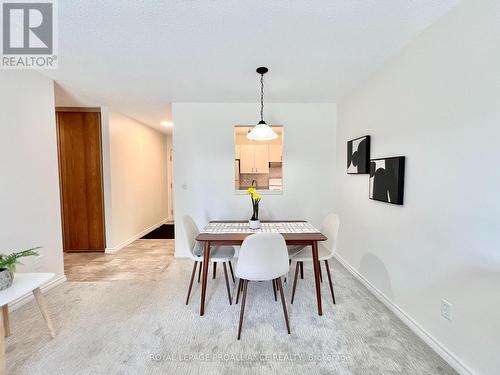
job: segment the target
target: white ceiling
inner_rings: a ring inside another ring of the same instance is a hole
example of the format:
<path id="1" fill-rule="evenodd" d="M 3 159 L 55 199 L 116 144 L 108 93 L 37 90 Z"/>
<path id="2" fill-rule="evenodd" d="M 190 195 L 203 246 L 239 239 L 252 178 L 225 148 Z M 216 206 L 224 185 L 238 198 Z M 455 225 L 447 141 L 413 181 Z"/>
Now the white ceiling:
<path id="1" fill-rule="evenodd" d="M 276 102 L 333 102 L 368 76 L 414 37 L 454 6 L 459 0 L 256 0 L 249 1 L 225 0 L 150 0 L 146 1 L 128 0 L 59 0 L 59 69 L 46 73 L 59 83 L 59 100 L 67 101 L 72 97 L 87 97 L 93 103 L 107 105 L 151 126 L 159 127 L 160 120 L 171 120 L 170 102 L 257 102 L 259 93 L 259 83 L 255 68 L 263 65 L 270 68 L 266 81 L 266 100 Z"/>

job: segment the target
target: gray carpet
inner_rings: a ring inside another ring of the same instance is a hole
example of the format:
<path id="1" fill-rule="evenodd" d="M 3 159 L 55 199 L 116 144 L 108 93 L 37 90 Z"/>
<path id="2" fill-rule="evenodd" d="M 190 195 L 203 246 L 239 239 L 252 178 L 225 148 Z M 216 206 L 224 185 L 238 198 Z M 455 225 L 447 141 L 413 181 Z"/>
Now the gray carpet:
<path id="1" fill-rule="evenodd" d="M 456 374 L 453 370 L 379 302 L 337 262 L 333 262 L 337 306 L 332 305 L 326 280 L 323 284 L 324 316 L 320 317 L 316 314 L 312 270 L 306 267 L 304 280 L 299 281 L 295 304 L 289 305 L 292 334 L 287 335 L 280 303 L 274 301 L 271 283 L 251 283 L 249 287 L 246 318 L 241 341 L 236 340 L 239 306 L 229 306 L 221 269 L 216 280 L 209 279 L 205 317 L 198 316 L 200 285 L 195 285 L 189 307 L 184 305 L 185 295 L 192 265 L 189 260 L 175 260 L 163 274 L 160 281 L 135 282 L 119 281 L 87 283 L 83 282 L 68 282 L 47 292 L 48 303 L 57 332 L 56 339 L 50 339 L 44 322 L 33 301 L 13 313 L 11 319 L 13 334 L 7 340 L 7 365 L 9 374 L 195 374 L 202 372 L 208 374 L 274 374 L 281 373 L 302 374 L 307 372 L 314 374 Z"/>

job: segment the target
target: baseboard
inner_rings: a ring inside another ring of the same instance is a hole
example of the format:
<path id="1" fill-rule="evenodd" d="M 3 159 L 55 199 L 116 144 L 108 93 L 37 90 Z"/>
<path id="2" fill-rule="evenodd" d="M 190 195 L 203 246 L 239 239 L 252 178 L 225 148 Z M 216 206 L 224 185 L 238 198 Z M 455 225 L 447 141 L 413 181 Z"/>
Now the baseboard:
<path id="1" fill-rule="evenodd" d="M 9 305 L 9 311 L 13 311 L 17 309 L 30 301 L 34 298 L 33 293 L 29 293 L 8 304 Z M 67 281 L 67 279 L 65 275 L 63 275 L 59 277 L 52 280 L 40 288 L 42 292 L 46 292 L 55 287 Z"/>
<path id="2" fill-rule="evenodd" d="M 333 256 L 357 279 L 380 301 L 390 310 L 406 325 L 430 347 L 461 375 L 475 375 L 475 373 L 469 368 L 456 356 L 449 350 L 444 345 L 428 332 L 418 323 L 393 302 L 389 299 L 377 288 L 372 284 L 343 258 L 337 253 Z"/>
<path id="3" fill-rule="evenodd" d="M 113 247 L 108 247 L 104 250 L 106 254 L 110 254 L 115 253 L 121 249 L 152 231 L 156 229 L 162 225 L 167 223 L 168 221 L 167 219 L 163 219 L 163 220 L 156 224 L 146 229 L 135 235 L 124 241 L 118 245 Z"/>

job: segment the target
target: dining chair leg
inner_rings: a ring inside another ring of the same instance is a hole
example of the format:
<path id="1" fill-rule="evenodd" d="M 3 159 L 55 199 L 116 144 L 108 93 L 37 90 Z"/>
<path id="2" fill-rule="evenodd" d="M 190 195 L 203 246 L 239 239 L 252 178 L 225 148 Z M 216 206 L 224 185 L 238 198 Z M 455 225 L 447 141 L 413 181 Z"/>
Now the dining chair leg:
<path id="1" fill-rule="evenodd" d="M 319 265 L 319 269 L 320 281 L 323 282 L 322 273 L 321 266 L 321 262 Z"/>
<path id="2" fill-rule="evenodd" d="M 247 292 L 248 280 L 244 280 L 243 283 L 243 292 L 241 309 L 240 314 L 240 319 L 239 323 L 238 334 L 237 339 L 240 340 L 242 327 L 244 314 L 246 300 Z"/>
<path id="3" fill-rule="evenodd" d="M 304 279 L 304 273 L 303 266 L 303 262 L 299 262 L 300 264 L 300 275 L 301 279 Z"/>
<path id="4" fill-rule="evenodd" d="M 236 300 L 235 304 L 238 304 L 240 294 L 242 287 L 242 279 L 239 279 L 239 283 L 238 284 Z"/>
<path id="5" fill-rule="evenodd" d="M 287 276 L 285 276 L 284 279 L 284 283 L 288 282 L 287 281 Z M 291 265 L 292 261 L 292 259 L 289 259 L 289 267 Z M 288 276 L 288 273 L 287 274 Z"/>
<path id="6" fill-rule="evenodd" d="M 322 316 L 322 305 L 321 288 L 321 284 L 319 274 L 320 262 L 318 256 L 318 246 L 317 241 L 312 241 L 312 259 L 314 274 L 314 280 L 316 295 L 317 307 L 319 316 Z"/>
<path id="7" fill-rule="evenodd" d="M 231 261 L 227 262 L 229 263 L 229 266 L 231 275 L 233 282 L 234 283 L 235 283 L 235 279 L 234 275 Z"/>
<path id="8" fill-rule="evenodd" d="M 217 278 L 216 277 L 216 274 L 217 262 L 213 262 L 213 279 Z"/>
<path id="9" fill-rule="evenodd" d="M 188 303 L 190 295 L 192 288 L 193 283 L 195 274 L 196 272 L 196 268 L 198 263 L 196 260 L 194 263 L 189 286 L 186 301 L 186 305 L 188 305 Z"/>
<path id="10" fill-rule="evenodd" d="M 277 301 L 277 297 L 276 284 L 274 279 L 273 278 L 272 283 L 274 296 L 275 302 Z"/>
<path id="11" fill-rule="evenodd" d="M 203 262 L 204 261 L 200 262 L 200 265 L 198 275 L 198 283 L 200 283 L 201 273 L 201 271 L 203 267 Z"/>
<path id="12" fill-rule="evenodd" d="M 300 262 L 297 262 L 296 265 L 295 269 L 295 273 L 294 278 L 292 291 L 291 304 L 293 304 L 294 298 L 295 293 L 296 289 L 297 282 L 299 269 L 300 267 Z"/>
<path id="13" fill-rule="evenodd" d="M 226 284 L 228 296 L 230 306 L 231 304 L 232 306 L 232 300 L 230 291 L 229 280 L 227 271 L 226 262 L 223 262 L 223 267 Z"/>
<path id="14" fill-rule="evenodd" d="M 280 291 L 282 305 L 286 323 L 288 334 L 292 333 L 291 332 L 290 330 L 289 319 L 286 304 L 284 293 L 282 285 L 281 278 L 277 278 L 276 281 Z"/>
<path id="15" fill-rule="evenodd" d="M 334 305 L 335 303 L 336 305 L 335 299 L 333 287 L 330 271 L 329 264 L 328 265 L 328 260 L 325 260 L 325 263 L 328 277 L 330 289 Z"/>
<path id="16" fill-rule="evenodd" d="M 232 305 L 233 303 L 233 301 L 231 297 L 231 290 L 229 287 L 229 278 L 227 275 L 227 271 L 226 262 L 223 262 L 222 265 L 223 268 L 224 266 L 224 277 L 226 280 L 227 296 L 229 300 L 229 305 Z"/>

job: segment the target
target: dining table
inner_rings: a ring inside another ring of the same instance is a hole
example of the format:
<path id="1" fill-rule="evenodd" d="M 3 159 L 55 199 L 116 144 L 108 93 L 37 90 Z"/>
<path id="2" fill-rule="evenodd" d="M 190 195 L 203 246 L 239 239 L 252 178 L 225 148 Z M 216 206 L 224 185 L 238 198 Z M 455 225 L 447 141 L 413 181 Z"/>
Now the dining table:
<path id="1" fill-rule="evenodd" d="M 327 240 L 327 237 L 308 222 L 303 220 L 275 220 L 261 221 L 261 227 L 258 229 L 251 229 L 249 225 L 248 221 L 226 220 L 222 221 L 216 220 L 208 223 L 198 235 L 195 240 L 203 242 L 203 255 L 202 284 L 200 310 L 200 316 L 203 316 L 205 312 L 205 303 L 209 266 L 210 253 L 212 248 L 218 246 L 241 246 L 245 238 L 255 233 L 264 232 L 269 232 L 280 233 L 288 246 L 311 246 L 312 250 L 314 275 L 316 294 L 318 315 L 322 316 L 322 306 L 320 282 L 320 266 L 318 256 L 318 242 Z"/>

